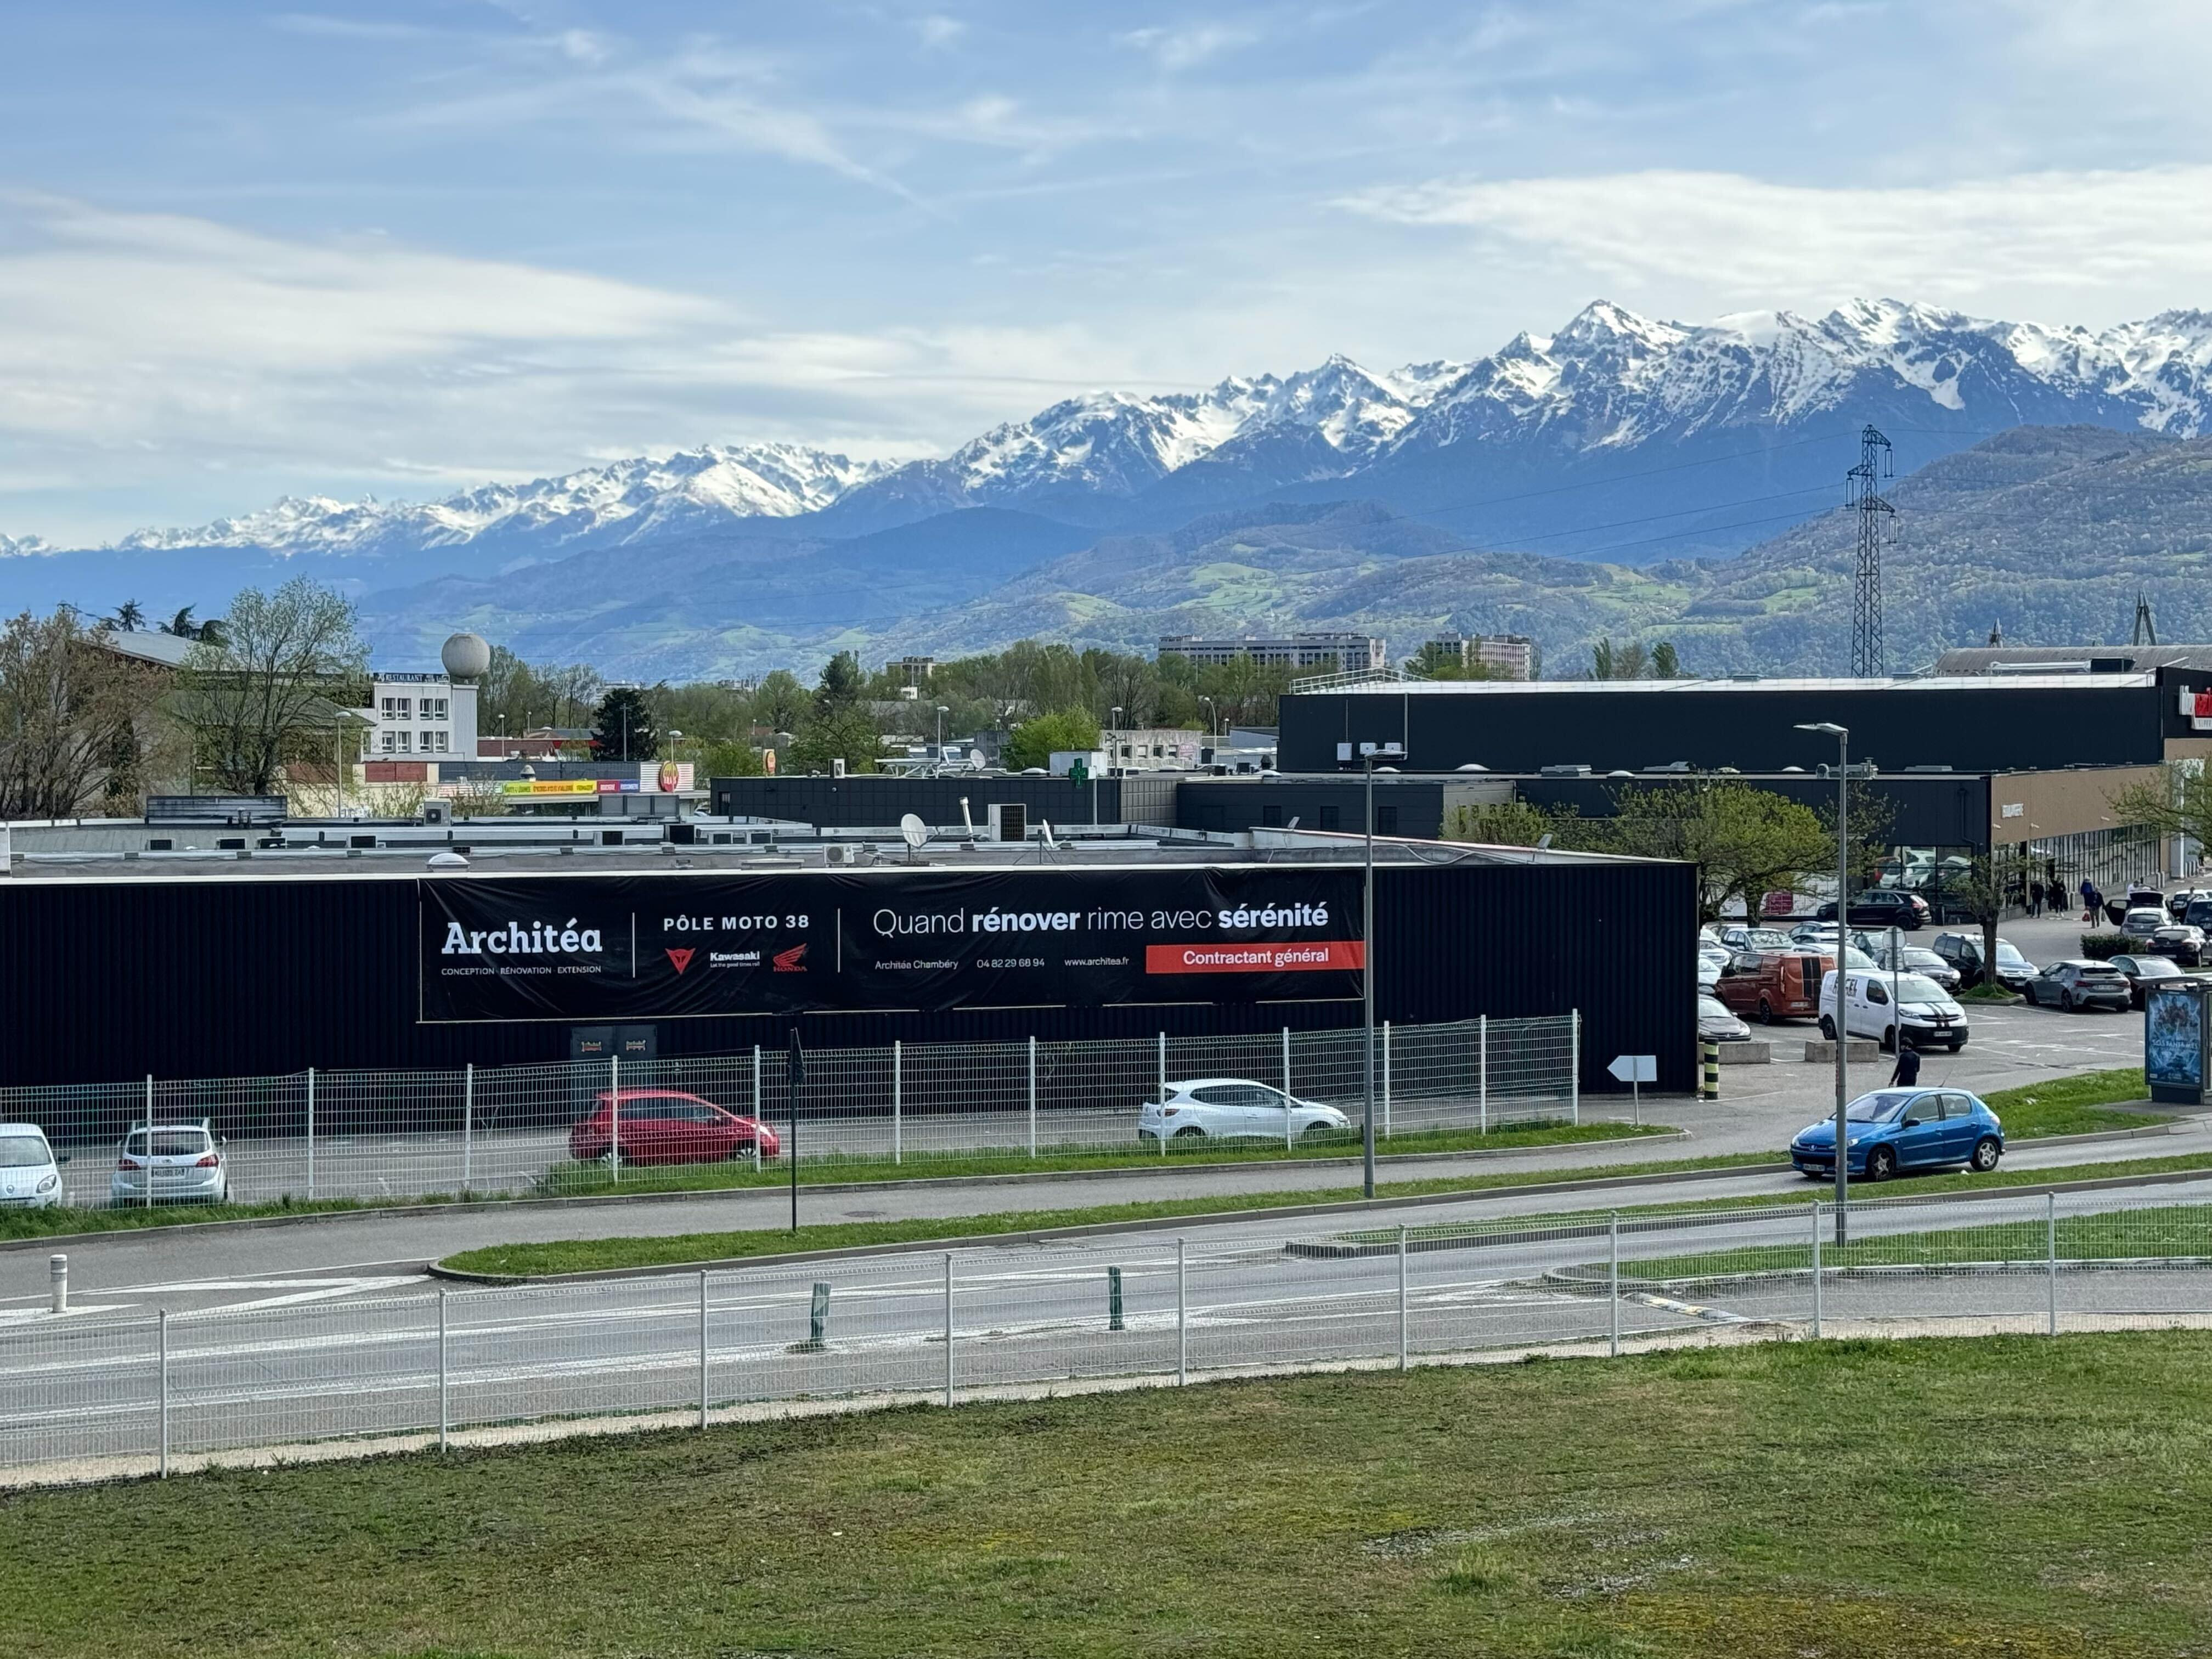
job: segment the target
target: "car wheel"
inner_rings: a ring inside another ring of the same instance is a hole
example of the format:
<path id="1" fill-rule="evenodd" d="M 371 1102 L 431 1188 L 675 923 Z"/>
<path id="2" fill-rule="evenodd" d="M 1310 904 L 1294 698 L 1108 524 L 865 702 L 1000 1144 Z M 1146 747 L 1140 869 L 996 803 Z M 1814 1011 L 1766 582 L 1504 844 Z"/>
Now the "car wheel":
<path id="1" fill-rule="evenodd" d="M 1975 1145 L 1970 1162 L 1971 1168 L 1976 1172 L 1986 1174 L 1995 1170 L 1998 1165 L 2002 1154 L 2000 1145 L 1994 1137 L 1984 1137 Z"/>
<path id="2" fill-rule="evenodd" d="M 1173 1138 L 1177 1139 L 1200 1137 L 1206 1133 L 1200 1127 L 1194 1125 L 1182 1127 L 1176 1131 Z"/>
<path id="3" fill-rule="evenodd" d="M 1894 1053 L 1897 1041 L 1897 1027 L 1893 1024 L 1881 1034 L 1878 1044 L 1879 1051 L 1884 1053 Z"/>
<path id="4" fill-rule="evenodd" d="M 1836 1030 L 1832 1018 L 1824 1014 L 1820 1018 L 1819 1025 L 1824 1039 L 1832 1042 L 1836 1041 Z"/>
<path id="5" fill-rule="evenodd" d="M 1758 1009 L 1758 1017 L 1760 1023 L 1771 1024 L 1773 1018 L 1770 1000 L 1763 996 L 1759 1000 Z"/>
<path id="6" fill-rule="evenodd" d="M 2084 1006 L 2083 1001 L 2075 991 L 2069 989 L 2063 993 L 2064 1000 L 2063 1005 L 2067 1012 L 2082 1012 Z"/>
<path id="7" fill-rule="evenodd" d="M 1877 1183 L 1888 1181 L 1896 1172 L 1896 1158 L 1894 1152 L 1887 1146 L 1875 1146 L 1870 1150 L 1865 1163 L 1866 1176 L 1869 1180 Z"/>
<path id="8" fill-rule="evenodd" d="M 1318 1121 L 1309 1124 L 1300 1133 L 1301 1138 L 1309 1140 L 1322 1139 L 1336 1133 L 1334 1127 L 1324 1121 Z"/>

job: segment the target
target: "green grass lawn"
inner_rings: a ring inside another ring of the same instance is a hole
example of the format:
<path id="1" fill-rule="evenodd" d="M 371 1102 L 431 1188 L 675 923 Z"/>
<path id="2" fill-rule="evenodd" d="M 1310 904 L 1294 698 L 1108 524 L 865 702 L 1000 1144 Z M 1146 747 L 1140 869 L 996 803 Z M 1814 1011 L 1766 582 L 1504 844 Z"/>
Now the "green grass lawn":
<path id="1" fill-rule="evenodd" d="M 2101 1109 L 2109 1102 L 2147 1099 L 2148 1086 L 2141 1066 L 2092 1072 L 1990 1092 L 1982 1097 L 2002 1121 L 2008 1139 L 2147 1127 L 2160 1120 L 2142 1114 Z"/>
<path id="2" fill-rule="evenodd" d="M 1146 1655 L 1540 1659 L 2142 1659 L 2207 1652 L 2212 1597 L 2212 1334 L 2173 1334 L 1763 1346 L 1723 1351 L 1272 1381 L 870 1415 L 193 1477 L 0 1498 L 0 1596 L 11 1659 L 198 1656 L 802 1656 L 1113 1659 Z"/>
<path id="3" fill-rule="evenodd" d="M 992 1236 L 1042 1229 L 1341 1202 L 1361 1195 L 1357 1186 L 1341 1188 L 1272 1192 L 972 1215 L 801 1225 L 796 1235 L 781 1228 L 757 1228 L 664 1236 L 599 1237 L 484 1247 L 447 1257 L 441 1265 L 457 1271 L 523 1277 L 619 1268 L 670 1266 L 811 1250 Z M 2043 1184 L 2094 1176 L 2212 1170 L 2212 1154 L 2192 1154 L 2038 1170 L 2000 1170 L 1983 1176 L 1960 1171 L 1904 1178 L 1882 1191 L 1889 1196 Z M 1502 1186 L 1527 1187 L 1625 1173 L 1620 1170 L 1583 1169 L 1377 1184 L 1378 1198 L 1401 1198 L 1446 1192 L 1474 1194 Z M 1624 1217 L 1806 1203 L 1828 1196 L 1829 1188 L 1809 1184 L 1768 1196 L 1678 1200 L 1619 1207 Z M 1596 1211 L 1518 1215 L 1497 1224 L 1515 1227 L 1589 1218 Z M 1441 1237 L 1470 1231 L 1465 1221 L 1408 1229 L 1413 1237 Z M 1350 1230 L 1338 1236 L 1352 1242 L 1395 1240 L 1395 1226 L 1383 1230 Z M 1738 1163 L 1771 1162 L 1755 1154 Z M 1638 1165 L 1634 1174 L 1669 1167 Z M 1692 1168 L 1726 1167 L 1718 1164 L 1672 1166 Z"/>
<path id="4" fill-rule="evenodd" d="M 1194 1136 L 1105 1150 L 1046 1151 L 1032 1160 L 1017 1148 L 992 1152 L 908 1153 L 901 1164 L 883 1157 L 834 1154 L 799 1158 L 800 1183 L 900 1181 L 933 1177 L 1168 1168 L 1196 1164 L 1298 1162 L 1359 1156 L 1360 1138 L 1353 1133 L 1307 1136 L 1288 1146 L 1266 1141 L 1225 1141 Z M 563 1161 L 552 1165 L 537 1184 L 538 1196 L 566 1196 L 654 1190 L 713 1190 L 787 1185 L 789 1168 L 772 1160 L 756 1173 L 749 1162 L 625 1168 L 618 1179 L 605 1163 Z M 1403 1133 L 1377 1141 L 1378 1154 L 1387 1156 L 1578 1145 L 1677 1133 L 1662 1125 L 1637 1126 L 1607 1121 L 1572 1124 L 1554 1121 L 1501 1122 L 1485 1134 L 1468 1128 Z"/>

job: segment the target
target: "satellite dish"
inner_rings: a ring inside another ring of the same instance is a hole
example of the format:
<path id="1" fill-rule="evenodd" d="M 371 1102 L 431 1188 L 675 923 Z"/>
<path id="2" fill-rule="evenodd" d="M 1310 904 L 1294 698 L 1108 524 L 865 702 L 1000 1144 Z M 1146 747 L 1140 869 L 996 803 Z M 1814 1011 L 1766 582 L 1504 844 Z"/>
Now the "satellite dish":
<path id="1" fill-rule="evenodd" d="M 983 753 L 978 749 L 972 749 L 968 751 L 966 763 L 970 769 L 979 771 L 985 769 L 988 763 Z"/>
<path id="2" fill-rule="evenodd" d="M 928 840 L 928 830 L 918 815 L 908 812 L 900 820 L 900 833 L 906 844 L 912 849 L 920 850 Z"/>

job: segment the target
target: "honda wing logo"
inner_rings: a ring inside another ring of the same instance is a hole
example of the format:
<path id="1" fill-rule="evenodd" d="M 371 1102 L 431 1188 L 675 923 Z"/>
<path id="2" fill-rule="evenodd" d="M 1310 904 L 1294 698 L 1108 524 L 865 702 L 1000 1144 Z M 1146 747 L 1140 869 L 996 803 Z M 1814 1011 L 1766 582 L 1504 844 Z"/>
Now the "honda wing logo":
<path id="1" fill-rule="evenodd" d="M 775 954 L 772 959 L 774 971 L 779 973 L 795 973 L 806 971 L 804 960 L 808 947 L 803 943 Z"/>
<path id="2" fill-rule="evenodd" d="M 694 957 L 696 951 L 691 948 L 667 948 L 665 952 L 679 977 L 685 973 Z"/>

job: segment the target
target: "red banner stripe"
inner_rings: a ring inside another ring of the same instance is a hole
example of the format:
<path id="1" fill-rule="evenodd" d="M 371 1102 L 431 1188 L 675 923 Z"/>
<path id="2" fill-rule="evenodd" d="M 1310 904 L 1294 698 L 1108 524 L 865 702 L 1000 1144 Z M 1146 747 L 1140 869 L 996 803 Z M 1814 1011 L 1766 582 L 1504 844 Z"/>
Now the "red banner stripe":
<path id="1" fill-rule="evenodd" d="M 1364 948 L 1361 941 L 1337 941 L 1219 943 L 1214 942 L 1146 945 L 1146 973 L 1240 973 L 1358 970 L 1364 963 Z"/>

